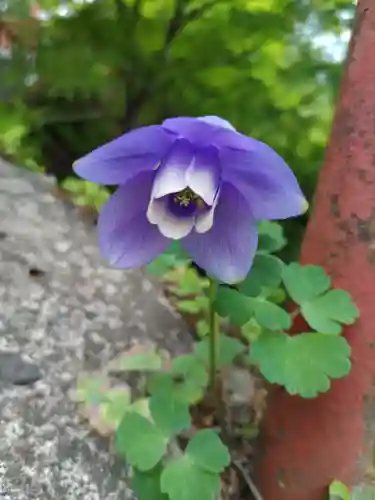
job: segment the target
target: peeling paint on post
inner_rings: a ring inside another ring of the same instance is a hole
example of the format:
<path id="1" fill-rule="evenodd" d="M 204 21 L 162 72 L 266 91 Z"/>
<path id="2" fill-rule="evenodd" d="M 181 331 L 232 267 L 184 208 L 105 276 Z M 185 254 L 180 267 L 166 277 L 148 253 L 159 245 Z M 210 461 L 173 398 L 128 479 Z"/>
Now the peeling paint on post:
<path id="1" fill-rule="evenodd" d="M 310 401 L 288 395 L 280 388 L 276 388 L 271 395 L 262 433 L 255 476 L 265 500 L 325 500 L 328 484 L 335 478 L 352 485 L 362 480 L 365 468 L 368 463 L 375 437 L 375 410 L 373 386 L 375 382 L 375 263 L 375 0 L 358 0 L 357 13 L 335 118 L 325 161 L 319 180 L 314 209 L 307 231 L 302 251 L 301 262 L 322 265 L 333 278 L 335 287 L 346 289 L 351 293 L 361 312 L 360 320 L 352 327 L 347 328 L 345 333 L 352 347 L 353 370 L 349 376 L 334 383 L 330 392 Z"/>

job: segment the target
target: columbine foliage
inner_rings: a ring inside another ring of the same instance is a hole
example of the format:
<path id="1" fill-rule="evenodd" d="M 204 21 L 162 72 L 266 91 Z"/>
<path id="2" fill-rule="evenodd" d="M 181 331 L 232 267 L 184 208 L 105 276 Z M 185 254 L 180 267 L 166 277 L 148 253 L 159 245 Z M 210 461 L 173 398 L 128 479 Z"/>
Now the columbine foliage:
<path id="1" fill-rule="evenodd" d="M 170 359 L 167 354 L 152 346 L 140 348 L 134 347 L 117 358 L 109 365 L 107 372 L 81 379 L 74 397 L 84 406 L 85 414 L 99 431 L 115 431 L 117 451 L 133 468 L 132 486 L 140 500 L 213 500 L 221 489 L 221 475 L 231 463 L 232 442 L 228 441 L 228 428 L 224 433 L 220 420 L 217 428 L 202 429 L 196 421 L 196 413 L 210 392 L 212 354 L 208 323 L 210 300 L 208 279 L 198 273 L 187 256 L 175 242 L 167 251 L 148 266 L 149 272 L 163 278 L 167 295 L 175 307 L 194 325 L 199 338 L 191 353 Z M 214 306 L 218 323 L 219 340 L 216 346 L 215 361 L 218 377 L 235 364 L 249 370 L 257 369 L 268 382 L 283 386 L 288 393 L 311 399 L 330 389 L 331 380 L 346 376 L 350 370 L 350 346 L 342 334 L 343 325 L 353 324 L 359 313 L 347 292 L 332 288 L 331 281 L 322 268 L 310 265 L 284 264 L 274 253 L 282 249 L 286 243 L 281 226 L 273 221 L 259 224 L 259 245 L 252 269 L 243 281 L 236 285 L 218 284 L 215 291 Z M 112 384 L 111 375 L 128 372 L 140 378 L 135 391 L 128 386 Z M 341 483 L 336 482 L 331 485 L 330 494 L 332 498 L 350 499 L 349 493 Z M 305 331 L 292 335 L 288 333 L 296 318 L 302 316 L 307 325 Z M 241 436 L 246 435 L 250 422 L 241 428 Z"/>

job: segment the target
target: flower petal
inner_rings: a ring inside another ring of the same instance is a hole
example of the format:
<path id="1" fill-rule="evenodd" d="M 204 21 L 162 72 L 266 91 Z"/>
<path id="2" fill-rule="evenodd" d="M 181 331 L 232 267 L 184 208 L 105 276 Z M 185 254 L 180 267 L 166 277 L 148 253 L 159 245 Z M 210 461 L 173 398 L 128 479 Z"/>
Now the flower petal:
<path id="1" fill-rule="evenodd" d="M 215 211 L 220 197 L 220 193 L 218 192 L 214 201 L 212 205 L 209 210 L 200 214 L 196 219 L 195 224 L 195 229 L 197 233 L 204 233 L 208 231 L 212 228 L 214 220 Z"/>
<path id="2" fill-rule="evenodd" d="M 168 210 L 168 200 L 164 198 L 165 199 L 151 199 L 147 212 L 147 217 L 150 223 L 157 225 L 160 232 L 162 234 L 166 237 L 171 239 L 178 240 L 188 235 L 191 231 L 194 225 L 194 217 L 177 217 Z"/>
<path id="3" fill-rule="evenodd" d="M 83 178 L 96 183 L 110 185 L 125 184 L 127 181 L 140 172 L 154 169 L 161 160 L 176 139 L 176 136 L 168 132 L 160 126 L 155 125 L 139 128 L 127 133 L 112 141 L 96 149 L 74 163 L 73 167 L 76 174 Z"/>
<path id="4" fill-rule="evenodd" d="M 199 267 L 203 268 L 211 275 L 226 283 L 235 283 L 241 281 L 247 274 L 250 268 L 256 251 L 258 239 L 256 225 L 245 199 L 231 184 L 224 184 L 221 190 L 218 204 L 216 209 L 213 228 L 204 234 L 192 233 L 182 240 L 182 245 L 190 254 Z"/>
<path id="5" fill-rule="evenodd" d="M 212 205 L 219 187 L 220 175 L 220 167 L 217 148 L 211 147 L 207 147 L 202 149 L 197 150 L 192 163 L 188 169 L 186 175 L 187 182 L 190 189 L 204 200 L 207 205 Z"/>
<path id="6" fill-rule="evenodd" d="M 199 118 L 187 117 L 179 117 L 177 118 L 171 118 L 164 121 L 162 125 L 164 128 L 187 139 L 195 145 L 198 146 L 211 144 L 214 136 L 223 129 Z"/>
<path id="7" fill-rule="evenodd" d="M 146 212 L 154 175 L 154 171 L 140 174 L 123 186 L 120 186 L 103 207 L 99 217 L 98 225 L 100 249 L 103 257 L 115 267 L 122 268 L 132 268 L 141 266 L 151 261 L 168 248 L 171 241 L 162 235 L 155 225 L 150 224 L 146 216 Z"/>
<path id="8" fill-rule="evenodd" d="M 307 203 L 294 174 L 281 157 L 267 145 L 253 139 L 253 149 L 247 152 L 225 148 L 220 149 L 220 156 L 223 180 L 228 181 L 238 189 L 246 199 L 255 219 L 261 220 L 284 219 L 300 215 L 306 211 Z"/>
<path id="9" fill-rule="evenodd" d="M 175 143 L 157 171 L 153 187 L 152 194 L 152 198 L 160 198 L 169 194 L 178 192 L 186 188 L 188 184 L 186 177 L 186 173 L 193 160 L 193 150 L 190 142 L 184 139 L 178 139 Z"/>
<path id="10" fill-rule="evenodd" d="M 229 121 L 213 115 L 208 116 L 200 117 L 199 116 L 199 120 L 203 121 L 215 126 L 224 128 L 229 129 L 235 131 L 235 128 L 231 125 Z"/>

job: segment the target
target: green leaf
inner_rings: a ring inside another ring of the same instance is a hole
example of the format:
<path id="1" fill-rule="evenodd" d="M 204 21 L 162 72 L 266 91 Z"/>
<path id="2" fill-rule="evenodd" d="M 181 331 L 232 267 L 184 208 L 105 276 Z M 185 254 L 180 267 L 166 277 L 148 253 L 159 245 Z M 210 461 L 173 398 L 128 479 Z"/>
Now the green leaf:
<path id="1" fill-rule="evenodd" d="M 251 306 L 254 312 L 255 319 L 259 325 L 270 330 L 278 330 L 289 329 L 292 323 L 290 315 L 283 309 L 275 304 L 271 302 L 265 300 L 259 299 L 249 299 L 251 302 Z"/>
<path id="2" fill-rule="evenodd" d="M 190 314 L 197 314 L 203 311 L 207 311 L 208 301 L 206 297 L 199 297 L 199 296 L 195 299 L 190 299 L 180 300 L 177 302 L 177 306 L 180 311 L 183 312 Z"/>
<path id="3" fill-rule="evenodd" d="M 155 394 L 150 398 L 149 405 L 152 417 L 157 427 L 163 430 L 163 433 L 171 436 L 180 432 L 190 427 L 191 421 L 188 404 L 175 399 L 170 395 L 163 393 Z"/>
<path id="4" fill-rule="evenodd" d="M 199 276 L 195 269 L 189 268 L 184 268 L 181 273 L 174 273 L 173 278 L 171 275 L 171 281 L 177 281 L 177 285 L 169 287 L 173 293 L 179 297 L 183 297 L 202 294 L 209 284 L 209 280 Z"/>
<path id="5" fill-rule="evenodd" d="M 151 415 L 149 407 L 149 398 L 141 398 L 136 400 L 129 406 L 128 411 L 132 411 L 137 413 L 146 418 L 149 419 L 151 418 Z"/>
<path id="6" fill-rule="evenodd" d="M 282 226 L 278 223 L 269 221 L 261 221 L 258 228 L 259 232 L 258 250 L 266 252 L 275 252 L 280 250 L 286 245 L 287 241 L 284 235 Z"/>
<path id="7" fill-rule="evenodd" d="M 203 396 L 208 383 L 208 374 L 206 369 L 196 356 L 191 354 L 177 357 L 172 361 L 170 371 L 166 373 L 155 373 L 149 379 L 148 388 L 151 394 L 169 394 L 174 398 L 180 401 L 193 404 L 199 401 Z"/>
<path id="8" fill-rule="evenodd" d="M 157 352 L 155 347 L 140 345 L 135 345 L 127 351 L 119 355 L 110 365 L 109 369 L 112 371 L 156 371 L 161 369 L 163 365 L 163 359 L 161 354 Z"/>
<path id="9" fill-rule="evenodd" d="M 283 269 L 283 282 L 291 298 L 298 304 L 302 304 L 311 300 L 317 297 L 328 290 L 331 284 L 330 278 L 326 274 L 322 267 L 311 265 L 302 266 L 297 263 L 293 263 Z"/>
<path id="10" fill-rule="evenodd" d="M 261 291 L 262 287 L 266 287 L 277 288 L 281 282 L 282 272 L 284 265 L 282 261 L 275 256 L 258 253 L 255 257 L 250 271 L 244 281 L 239 284 L 238 288 L 240 292 L 252 297 L 259 295 Z"/>
<path id="11" fill-rule="evenodd" d="M 161 492 L 161 486 L 160 486 L 162 467 L 160 463 L 152 469 L 148 471 L 141 471 L 135 468 L 134 467 L 133 474 L 131 484 L 133 489 L 137 496 L 138 500 L 168 500 L 168 496 Z"/>
<path id="12" fill-rule="evenodd" d="M 181 264 L 190 261 L 191 259 L 190 255 L 182 248 L 180 241 L 173 241 L 173 242 L 167 250 L 166 250 L 165 254 L 168 255 L 173 255 L 177 262 Z"/>
<path id="13" fill-rule="evenodd" d="M 209 325 L 206 319 L 201 319 L 197 322 L 196 327 L 196 329 L 199 337 L 202 338 L 203 338 L 208 335 L 209 331 Z"/>
<path id="14" fill-rule="evenodd" d="M 116 432 L 116 447 L 119 453 L 133 466 L 137 468 L 141 471 L 146 471 L 152 469 L 161 459 L 165 453 L 168 439 L 159 428 L 158 428 L 147 419 L 139 414 L 134 412 L 130 412 L 125 414 Z"/>
<path id="15" fill-rule="evenodd" d="M 187 447 L 186 452 L 190 458 L 196 465 L 209 472 L 220 473 L 230 464 L 230 457 L 228 449 L 222 442 L 219 436 L 212 429 L 205 429 L 200 431 L 192 438 Z"/>
<path id="16" fill-rule="evenodd" d="M 245 347 L 243 343 L 237 339 L 221 334 L 218 341 L 219 348 L 217 356 L 218 360 L 218 367 L 223 367 L 231 364 L 238 355 L 244 352 Z M 205 338 L 204 340 L 195 344 L 194 351 L 197 357 L 203 361 L 207 366 L 209 362 L 209 339 Z"/>
<path id="17" fill-rule="evenodd" d="M 76 390 L 72 394 L 72 399 L 78 402 L 89 404 L 98 404 L 102 402 L 106 401 L 106 394 L 110 387 L 110 383 L 109 379 L 105 375 L 92 373 L 81 373 L 78 378 Z"/>
<path id="18" fill-rule="evenodd" d="M 214 305 L 216 311 L 220 316 L 227 317 L 235 324 L 239 326 L 244 326 L 254 315 L 257 322 L 263 327 L 276 330 L 281 329 L 288 329 L 291 325 L 291 319 L 289 315 L 285 310 L 274 304 L 262 298 L 257 298 L 247 297 L 239 292 L 228 287 L 219 287 Z"/>
<path id="19" fill-rule="evenodd" d="M 222 317 L 228 317 L 233 324 L 241 326 L 248 322 L 254 313 L 249 306 L 249 301 L 248 297 L 233 289 L 226 286 L 219 286 L 217 292 L 214 304 L 216 312 Z"/>
<path id="20" fill-rule="evenodd" d="M 188 454 L 182 456 L 169 462 L 166 466 L 161 476 L 161 488 L 162 492 L 167 493 L 170 500 L 214 500 L 220 489 L 220 475 L 209 473 L 194 464 Z"/>
<path id="21" fill-rule="evenodd" d="M 106 401 L 100 404 L 99 409 L 105 423 L 109 425 L 114 428 L 117 428 L 123 417 L 126 411 L 128 411 L 131 406 L 131 391 L 129 386 L 123 384 L 123 385 L 109 389 L 106 393 Z"/>
<path id="22" fill-rule="evenodd" d="M 178 266 L 180 263 L 173 254 L 168 254 L 166 253 L 161 255 L 151 263 L 147 265 L 147 271 L 151 274 L 155 276 L 162 276 L 172 269 Z"/>
<path id="23" fill-rule="evenodd" d="M 161 479 L 161 488 L 163 492 L 168 493 L 170 500 L 213 500 L 216 496 L 220 489 L 220 478 L 219 473 L 230 464 L 230 456 L 227 448 L 225 447 L 216 433 L 210 429 L 206 429 L 198 432 L 189 443 L 183 456 L 169 462 L 162 474 Z"/>
<path id="24" fill-rule="evenodd" d="M 295 336 L 279 333 L 268 333 L 262 335 L 253 343 L 250 354 L 250 361 L 259 365 L 259 369 L 269 382 L 283 385 L 290 394 L 298 394 L 306 398 L 315 397 L 318 393 L 327 391 L 330 386 L 330 379 L 338 379 L 348 374 L 351 366 L 349 358 L 351 351 L 350 347 L 345 338 L 319 333 L 303 333 Z"/>
<path id="25" fill-rule="evenodd" d="M 336 289 L 330 291 L 323 295 L 301 306 L 301 311 L 304 317 L 310 326 L 319 332 L 337 334 L 341 333 L 342 329 L 340 323 L 347 325 L 354 323 L 359 316 L 359 312 L 352 300 L 350 296 L 346 291 Z"/>
<path id="26" fill-rule="evenodd" d="M 330 484 L 329 491 L 329 500 L 351 500 L 350 492 L 349 491 L 345 484 L 339 481 L 334 481 Z"/>

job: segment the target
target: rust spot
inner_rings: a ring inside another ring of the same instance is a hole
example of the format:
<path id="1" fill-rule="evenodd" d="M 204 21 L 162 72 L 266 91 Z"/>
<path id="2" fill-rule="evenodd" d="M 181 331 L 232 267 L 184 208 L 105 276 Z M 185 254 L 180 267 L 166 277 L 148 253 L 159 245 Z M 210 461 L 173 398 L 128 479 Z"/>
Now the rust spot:
<path id="1" fill-rule="evenodd" d="M 340 213 L 338 201 L 339 201 L 339 197 L 337 194 L 333 194 L 330 199 L 331 214 L 335 217 L 338 218 L 340 217 Z"/>
<path id="2" fill-rule="evenodd" d="M 363 168 L 359 168 L 356 170 L 358 177 L 358 179 L 362 182 L 368 184 L 372 184 L 373 182 L 369 179 L 368 174 L 368 170 L 367 170 Z"/>
<path id="3" fill-rule="evenodd" d="M 371 216 L 367 219 L 361 219 L 357 216 L 355 216 L 356 222 L 356 227 L 358 239 L 363 242 L 371 243 L 375 243 L 375 209 L 373 209 Z"/>

